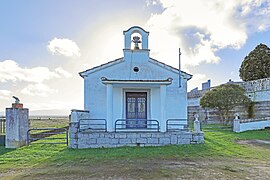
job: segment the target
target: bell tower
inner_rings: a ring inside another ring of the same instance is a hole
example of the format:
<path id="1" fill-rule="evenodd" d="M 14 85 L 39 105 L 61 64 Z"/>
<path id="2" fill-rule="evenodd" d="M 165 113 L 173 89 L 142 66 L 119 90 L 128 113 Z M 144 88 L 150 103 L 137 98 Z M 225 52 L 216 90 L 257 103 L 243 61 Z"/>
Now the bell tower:
<path id="1" fill-rule="evenodd" d="M 146 31 L 140 27 L 136 26 L 134 26 L 128 29 L 128 30 L 123 32 L 123 33 L 125 37 L 125 42 L 124 49 L 127 50 L 132 50 L 132 42 L 133 43 L 135 44 L 135 48 L 133 50 L 139 50 L 139 43 L 141 43 L 141 49 L 144 50 L 148 50 L 148 38 L 149 32 Z M 141 37 L 141 41 L 139 36 L 134 36 L 132 37 L 133 33 L 134 35 L 135 33 L 139 34 Z"/>
<path id="2" fill-rule="evenodd" d="M 134 26 L 123 32 L 124 36 L 124 50 L 123 48 L 124 56 L 124 60 L 138 63 L 142 62 L 142 63 L 149 60 L 149 54 L 150 50 L 148 48 L 148 38 L 149 32 L 146 31 L 140 27 L 136 26 Z"/>

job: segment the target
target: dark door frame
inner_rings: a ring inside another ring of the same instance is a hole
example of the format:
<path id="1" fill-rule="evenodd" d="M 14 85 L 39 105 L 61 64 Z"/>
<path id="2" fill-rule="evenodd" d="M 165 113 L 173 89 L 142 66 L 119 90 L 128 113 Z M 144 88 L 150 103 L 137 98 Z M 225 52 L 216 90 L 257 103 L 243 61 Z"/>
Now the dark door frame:
<path id="1" fill-rule="evenodd" d="M 147 124 L 147 92 L 126 92 L 126 100 L 125 98 L 126 104 L 126 108 L 125 106 L 126 112 L 127 126 L 125 127 L 130 128 L 145 128 L 147 127 L 146 122 Z M 128 112 L 128 104 L 129 106 L 128 98 L 135 98 L 135 106 L 134 108 L 135 112 L 135 117 L 131 118 L 129 117 Z M 138 117 L 139 113 L 138 106 L 139 101 L 137 100 L 140 98 L 145 98 L 144 111 L 144 117 L 146 118 L 142 118 Z M 142 123 L 140 126 L 140 122 Z M 134 125 L 135 124 L 137 125 Z"/>

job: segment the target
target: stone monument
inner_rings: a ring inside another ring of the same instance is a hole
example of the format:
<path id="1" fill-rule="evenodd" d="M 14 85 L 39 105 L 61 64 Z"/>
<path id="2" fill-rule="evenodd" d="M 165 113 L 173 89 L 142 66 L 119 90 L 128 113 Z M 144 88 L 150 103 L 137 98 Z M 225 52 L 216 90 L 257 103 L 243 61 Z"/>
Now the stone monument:
<path id="1" fill-rule="evenodd" d="M 12 103 L 12 107 L 10 108 L 6 108 L 6 143 L 5 147 L 8 148 L 17 148 L 23 146 L 27 144 L 27 132 L 29 128 L 29 111 L 27 108 L 23 108 L 23 104 L 19 102 L 21 101 L 15 96 L 12 97 L 15 99 L 15 103 Z"/>
<path id="2" fill-rule="evenodd" d="M 200 123 L 199 118 L 198 120 L 199 116 L 200 115 L 196 114 L 194 116 L 195 119 L 194 124 L 194 132 L 198 133 L 201 132 Z"/>
<path id="3" fill-rule="evenodd" d="M 236 132 L 240 132 L 240 118 L 239 113 L 235 113 L 234 115 L 235 117 L 233 123 L 233 131 Z"/>

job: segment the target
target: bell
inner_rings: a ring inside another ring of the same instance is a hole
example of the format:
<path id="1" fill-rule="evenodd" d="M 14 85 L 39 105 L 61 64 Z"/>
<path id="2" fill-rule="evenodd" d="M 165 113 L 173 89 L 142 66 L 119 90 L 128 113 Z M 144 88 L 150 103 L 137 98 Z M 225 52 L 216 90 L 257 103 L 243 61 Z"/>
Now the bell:
<path id="1" fill-rule="evenodd" d="M 139 47 L 139 43 L 141 43 L 140 38 L 139 36 L 134 36 L 132 42 L 134 42 L 135 46 L 134 47 L 135 51 L 137 49 L 141 49 Z"/>

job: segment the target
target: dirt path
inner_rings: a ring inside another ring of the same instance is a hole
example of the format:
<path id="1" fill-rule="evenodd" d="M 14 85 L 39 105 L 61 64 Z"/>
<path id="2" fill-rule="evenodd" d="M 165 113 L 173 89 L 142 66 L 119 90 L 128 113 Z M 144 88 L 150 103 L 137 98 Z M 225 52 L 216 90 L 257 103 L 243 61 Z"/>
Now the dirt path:
<path id="1" fill-rule="evenodd" d="M 262 148 L 270 149 L 270 141 L 262 140 L 240 140 L 238 141 L 237 142 L 237 143 L 242 144 L 254 146 L 264 147 Z"/>
<path id="2" fill-rule="evenodd" d="M 57 179 L 61 180 L 78 179 L 201 179 L 199 180 L 210 179 L 251 179 L 268 180 L 270 176 L 270 162 L 258 162 L 254 161 L 229 159 L 204 159 L 195 160 L 185 159 L 180 160 L 158 159 L 147 160 L 143 159 L 138 160 L 114 161 L 91 164 L 89 162 L 74 164 L 74 166 L 56 165 L 50 167 L 36 168 L 22 172 L 15 172 L 6 174 L 5 179 Z"/>

